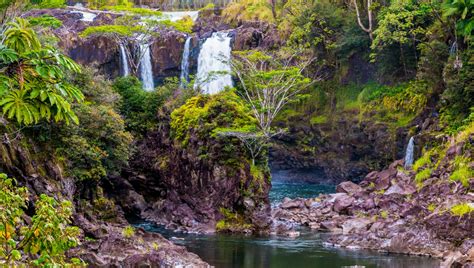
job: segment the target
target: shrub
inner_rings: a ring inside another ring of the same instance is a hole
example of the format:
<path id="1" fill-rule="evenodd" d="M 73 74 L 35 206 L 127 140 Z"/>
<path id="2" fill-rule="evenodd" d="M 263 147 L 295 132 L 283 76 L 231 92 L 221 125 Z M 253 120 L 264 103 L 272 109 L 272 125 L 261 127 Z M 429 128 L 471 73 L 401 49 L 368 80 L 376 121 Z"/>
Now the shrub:
<path id="1" fill-rule="evenodd" d="M 30 25 L 34 26 L 38 26 L 56 29 L 62 26 L 62 21 L 55 18 L 55 17 L 48 15 L 41 15 L 43 16 L 36 17 L 32 17 L 28 19 Z"/>
<path id="2" fill-rule="evenodd" d="M 128 238 L 130 238 L 134 236 L 135 234 L 135 229 L 131 226 L 126 226 L 122 231 L 122 233 L 123 237 Z"/>
<path id="3" fill-rule="evenodd" d="M 64 253 L 69 249 L 79 244 L 78 238 L 80 231 L 78 227 L 71 226 L 71 217 L 73 210 L 71 202 L 67 201 L 58 202 L 53 198 L 43 194 L 39 198 L 35 205 L 35 213 L 31 219 L 31 222 L 25 222 L 24 220 L 28 199 L 28 191 L 26 187 L 17 187 L 14 179 L 8 178 L 5 173 L 0 175 L 0 263 L 10 266 L 28 266 L 57 267 L 69 265 Z M 81 262 L 76 259 L 71 259 L 72 263 L 80 264 Z"/>

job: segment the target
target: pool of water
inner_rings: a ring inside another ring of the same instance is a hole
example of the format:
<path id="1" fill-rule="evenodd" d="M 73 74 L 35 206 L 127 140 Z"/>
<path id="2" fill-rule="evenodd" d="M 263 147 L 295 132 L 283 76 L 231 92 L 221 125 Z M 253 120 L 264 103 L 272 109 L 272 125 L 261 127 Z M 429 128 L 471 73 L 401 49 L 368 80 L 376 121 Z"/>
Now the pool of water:
<path id="1" fill-rule="evenodd" d="M 355 267 L 408 268 L 430 268 L 439 266 L 438 260 L 429 258 L 392 254 L 386 254 L 373 251 L 341 249 L 325 246 L 324 241 L 328 234 L 317 232 L 304 228 L 300 230 L 301 236 L 294 238 L 279 236 L 254 236 L 219 234 L 215 235 L 189 234 L 171 231 L 152 224 L 143 223 L 137 225 L 149 231 L 160 233 L 175 243 L 184 246 L 190 251 L 195 253 L 208 263 L 218 268 L 268 268 L 294 268 L 319 267 L 323 268 L 340 267 Z M 315 197 L 322 193 L 335 192 L 335 186 L 328 185 L 280 182 L 273 182 L 270 198 L 272 205 L 278 204 L 285 197 L 295 198 L 300 197 L 306 198 Z"/>
<path id="2" fill-rule="evenodd" d="M 335 192 L 335 186 L 331 185 L 313 184 L 299 183 L 277 182 L 272 182 L 272 188 L 269 194 L 270 202 L 274 205 L 279 203 L 286 197 L 293 199 L 299 197 L 304 198 L 308 198 L 315 197 L 322 193 L 328 193 Z"/>
<path id="3" fill-rule="evenodd" d="M 345 250 L 324 246 L 324 238 L 327 234 L 315 232 L 305 229 L 300 230 L 301 236 L 294 238 L 275 236 L 267 236 L 263 237 L 238 235 L 228 235 L 224 234 L 214 235 L 187 234 L 170 231 L 158 226 L 144 223 L 138 225 L 149 231 L 160 233 L 175 243 L 184 246 L 190 251 L 195 253 L 208 263 L 219 268 L 247 267 L 252 268 L 291 268 L 320 267 L 324 268 L 337 267 L 352 267 L 356 266 L 390 268 L 430 268 L 439 266 L 439 262 L 435 259 L 402 255 L 377 253 L 373 251 Z"/>

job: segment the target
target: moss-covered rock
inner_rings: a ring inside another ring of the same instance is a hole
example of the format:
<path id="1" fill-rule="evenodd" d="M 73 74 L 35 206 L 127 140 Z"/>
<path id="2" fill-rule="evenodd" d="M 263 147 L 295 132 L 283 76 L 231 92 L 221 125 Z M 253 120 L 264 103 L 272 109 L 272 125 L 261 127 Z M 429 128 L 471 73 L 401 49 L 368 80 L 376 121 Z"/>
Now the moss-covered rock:
<path id="1" fill-rule="evenodd" d="M 183 105 L 172 112 L 160 112 L 161 130 L 150 134 L 139 146 L 140 153 L 133 162 L 132 167 L 141 173 L 144 179 L 139 179 L 137 173 L 130 178 L 136 192 L 143 195 L 150 207 L 145 211 L 131 212 L 154 222 L 167 224 L 171 227 L 210 232 L 217 230 L 240 231 L 244 229 L 254 231 L 265 229 L 269 226 L 269 208 L 268 192 L 270 188 L 270 177 L 266 158 L 257 159 L 254 166 L 249 155 L 241 141 L 234 137 L 220 134 L 222 129 L 247 129 L 255 127 L 255 121 L 235 93 L 229 91 L 210 96 L 202 95 L 191 98 Z M 246 228 L 234 228 L 237 224 Z"/>

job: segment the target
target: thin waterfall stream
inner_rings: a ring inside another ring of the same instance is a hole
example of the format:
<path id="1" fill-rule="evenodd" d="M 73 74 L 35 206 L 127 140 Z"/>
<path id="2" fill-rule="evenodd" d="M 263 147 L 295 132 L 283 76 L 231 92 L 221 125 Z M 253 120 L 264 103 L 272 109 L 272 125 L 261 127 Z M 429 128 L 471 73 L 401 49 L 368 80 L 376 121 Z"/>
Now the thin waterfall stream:
<path id="1" fill-rule="evenodd" d="M 189 81 L 189 63 L 190 51 L 191 41 L 192 37 L 190 35 L 186 40 L 184 46 L 181 65 L 180 84 L 180 88 L 185 88 L 187 85 Z"/>
<path id="2" fill-rule="evenodd" d="M 128 62 L 128 58 L 125 49 L 125 45 L 122 43 L 119 44 L 119 49 L 122 66 L 122 74 L 123 76 L 127 76 L 130 75 L 130 68 Z"/>
<path id="3" fill-rule="evenodd" d="M 141 56 L 140 63 L 140 77 L 142 81 L 143 85 L 143 88 L 148 91 L 150 91 L 154 89 L 154 81 L 152 67 L 151 54 L 150 45 L 148 42 L 144 42 L 139 44 L 139 52 Z"/>
<path id="4" fill-rule="evenodd" d="M 415 147 L 414 141 L 414 137 L 411 137 L 407 146 L 406 152 L 404 160 L 404 166 L 405 168 L 409 168 L 413 165 L 414 161 L 414 145 Z"/>

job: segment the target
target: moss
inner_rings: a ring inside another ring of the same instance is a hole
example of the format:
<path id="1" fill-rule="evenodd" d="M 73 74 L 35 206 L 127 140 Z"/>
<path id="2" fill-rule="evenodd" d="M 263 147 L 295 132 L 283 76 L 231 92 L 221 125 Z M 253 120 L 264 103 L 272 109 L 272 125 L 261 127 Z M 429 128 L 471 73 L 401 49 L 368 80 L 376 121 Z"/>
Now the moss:
<path id="1" fill-rule="evenodd" d="M 327 116 L 325 115 L 317 115 L 319 116 L 314 116 L 310 119 L 310 123 L 313 125 L 326 123 L 328 120 Z"/>
<path id="2" fill-rule="evenodd" d="M 388 217 L 388 212 L 384 210 L 382 210 L 380 211 L 380 215 L 383 219 L 387 219 Z"/>
<path id="3" fill-rule="evenodd" d="M 431 175 L 432 174 L 432 170 L 431 168 L 427 168 L 417 173 L 415 177 L 415 181 L 419 184 L 422 184 L 424 180 L 428 179 Z"/>
<path id="4" fill-rule="evenodd" d="M 244 217 L 240 214 L 236 212 L 232 212 L 232 211 L 226 208 L 221 208 L 219 209 L 220 213 L 225 217 L 221 220 L 216 223 L 216 231 L 220 232 L 227 231 L 241 231 L 250 229 L 254 228 L 252 224 L 246 223 Z"/>
<path id="5" fill-rule="evenodd" d="M 420 168 L 428 166 L 430 166 L 432 163 L 431 156 L 432 158 L 432 151 L 428 151 L 428 152 L 424 154 L 418 159 L 417 159 L 413 165 L 413 170 L 417 172 Z"/>
<path id="6" fill-rule="evenodd" d="M 453 215 L 461 217 L 467 214 L 473 213 L 474 211 L 474 205 L 471 203 L 460 203 L 462 204 L 458 204 L 451 207 L 450 211 Z"/>
<path id="7" fill-rule="evenodd" d="M 461 182 L 465 187 L 469 187 L 469 180 L 474 177 L 474 172 L 472 168 L 469 165 L 469 158 L 468 158 L 464 156 L 456 156 L 456 157 L 453 164 L 455 169 L 451 175 L 450 176 L 450 180 L 455 181 Z"/>
<path id="8" fill-rule="evenodd" d="M 436 204 L 432 204 L 434 203 L 430 204 L 429 204 L 427 208 L 429 210 L 427 211 L 433 212 L 436 208 Z"/>

